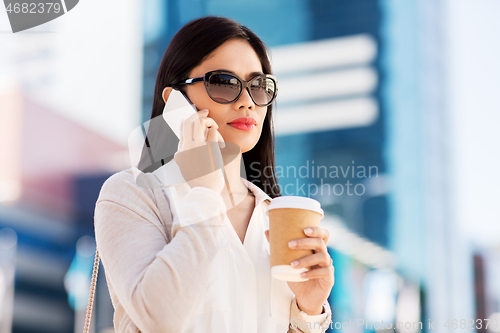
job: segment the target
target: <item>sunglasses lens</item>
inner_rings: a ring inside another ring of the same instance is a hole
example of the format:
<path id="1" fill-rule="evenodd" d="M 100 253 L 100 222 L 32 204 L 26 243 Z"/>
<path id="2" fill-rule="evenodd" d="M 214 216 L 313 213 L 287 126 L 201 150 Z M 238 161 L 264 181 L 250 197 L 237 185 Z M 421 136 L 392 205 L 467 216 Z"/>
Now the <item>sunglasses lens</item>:
<path id="1" fill-rule="evenodd" d="M 251 81 L 250 91 L 253 99 L 256 104 L 261 106 L 266 105 L 272 101 L 275 95 L 276 91 L 276 85 L 273 79 L 264 76 L 260 76 Z"/>
<path id="2" fill-rule="evenodd" d="M 237 78 L 228 74 L 216 74 L 210 76 L 208 86 L 211 97 L 216 101 L 222 103 L 229 103 L 233 101 L 238 96 L 241 89 L 241 84 Z"/>

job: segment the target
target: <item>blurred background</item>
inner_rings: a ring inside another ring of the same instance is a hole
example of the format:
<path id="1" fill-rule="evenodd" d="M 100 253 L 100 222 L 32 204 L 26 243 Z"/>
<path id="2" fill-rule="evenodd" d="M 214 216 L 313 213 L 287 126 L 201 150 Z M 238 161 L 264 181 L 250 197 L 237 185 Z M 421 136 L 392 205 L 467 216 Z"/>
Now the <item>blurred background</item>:
<path id="1" fill-rule="evenodd" d="M 128 168 L 127 139 L 133 129 L 149 118 L 157 69 L 169 40 L 180 27 L 199 16 L 214 15 L 230 17 L 251 28 L 270 48 L 274 72 L 280 83 L 275 115 L 277 170 L 283 194 L 309 196 L 320 201 L 326 213 L 323 226 L 332 232 L 329 245 L 336 269 L 336 282 L 330 298 L 335 328 L 350 332 L 397 330 L 406 333 L 471 329 L 481 332 L 500 332 L 500 161 L 498 144 L 500 140 L 500 0 L 186 0 L 108 1 L 86 0 L 62 17 L 35 28 L 12 35 L 6 12 L 0 8 L 0 333 L 82 332 L 95 247 L 93 236 L 93 210 L 102 182 L 113 173 Z M 92 330 L 101 333 L 113 332 L 111 303 L 101 267 Z M 376 325 L 339 328 L 342 323 L 360 319 Z"/>

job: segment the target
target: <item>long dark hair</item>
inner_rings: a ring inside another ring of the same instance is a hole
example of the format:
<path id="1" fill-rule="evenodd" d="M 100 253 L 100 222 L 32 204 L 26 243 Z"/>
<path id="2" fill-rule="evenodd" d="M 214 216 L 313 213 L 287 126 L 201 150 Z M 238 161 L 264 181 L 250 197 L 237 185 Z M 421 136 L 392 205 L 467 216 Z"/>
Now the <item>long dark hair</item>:
<path id="1" fill-rule="evenodd" d="M 162 97 L 163 89 L 183 80 L 187 79 L 192 69 L 200 64 L 208 55 L 225 42 L 231 39 L 239 38 L 247 41 L 255 51 L 261 62 L 263 74 L 272 74 L 265 44 L 249 29 L 230 19 L 219 17 L 205 17 L 193 21 L 187 24 L 174 35 L 167 48 L 160 64 L 156 80 L 152 110 L 151 119 L 161 115 L 165 104 Z M 269 105 L 259 141 L 250 151 L 243 153 L 244 165 L 247 179 L 265 191 L 269 196 L 273 198 L 281 195 L 276 175 L 274 151 L 274 133 L 272 121 L 272 105 Z"/>

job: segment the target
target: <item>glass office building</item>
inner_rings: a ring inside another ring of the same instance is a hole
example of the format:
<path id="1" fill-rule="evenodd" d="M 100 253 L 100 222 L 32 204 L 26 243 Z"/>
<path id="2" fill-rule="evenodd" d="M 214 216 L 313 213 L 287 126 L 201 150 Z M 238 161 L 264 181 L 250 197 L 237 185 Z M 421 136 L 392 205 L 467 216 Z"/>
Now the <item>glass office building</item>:
<path id="1" fill-rule="evenodd" d="M 337 236 L 330 249 L 335 262 L 336 281 L 330 300 L 334 314 L 334 323 L 358 319 L 389 322 L 424 322 L 423 328 L 413 327 L 407 331 L 426 331 L 427 318 L 473 317 L 472 251 L 453 229 L 451 223 L 453 215 L 446 193 L 448 186 L 447 169 L 445 84 L 443 77 L 444 46 L 441 22 L 443 15 L 442 3 L 429 1 L 365 0 L 271 0 L 250 2 L 225 0 L 157 0 L 145 4 L 143 107 L 143 121 L 150 117 L 156 71 L 169 40 L 180 27 L 198 17 L 210 15 L 231 17 L 256 32 L 271 49 L 274 72 L 280 81 L 280 90 L 275 111 L 276 151 L 279 180 L 283 194 L 313 197 L 321 202 L 326 213 L 325 222 Z M 363 326 L 355 331 L 381 329 Z"/>

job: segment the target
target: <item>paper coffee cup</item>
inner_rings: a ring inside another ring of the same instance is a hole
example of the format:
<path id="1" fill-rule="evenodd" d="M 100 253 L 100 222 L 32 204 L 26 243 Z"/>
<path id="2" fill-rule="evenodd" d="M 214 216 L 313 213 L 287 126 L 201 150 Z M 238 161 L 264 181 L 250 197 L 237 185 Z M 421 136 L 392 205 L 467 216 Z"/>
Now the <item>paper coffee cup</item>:
<path id="1" fill-rule="evenodd" d="M 310 198 L 295 196 L 283 196 L 272 199 L 268 208 L 269 222 L 270 224 L 269 231 L 271 271 L 273 277 L 280 280 L 291 281 L 308 281 L 299 275 L 309 269 L 305 268 L 296 269 L 289 264 L 293 261 L 314 253 L 311 250 L 298 250 L 289 248 L 288 242 L 292 240 L 306 237 L 303 230 L 308 227 L 318 227 L 324 215 L 323 211 L 319 202 Z"/>

